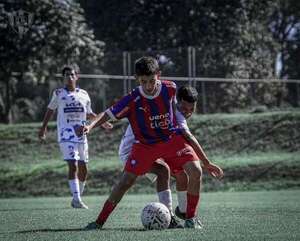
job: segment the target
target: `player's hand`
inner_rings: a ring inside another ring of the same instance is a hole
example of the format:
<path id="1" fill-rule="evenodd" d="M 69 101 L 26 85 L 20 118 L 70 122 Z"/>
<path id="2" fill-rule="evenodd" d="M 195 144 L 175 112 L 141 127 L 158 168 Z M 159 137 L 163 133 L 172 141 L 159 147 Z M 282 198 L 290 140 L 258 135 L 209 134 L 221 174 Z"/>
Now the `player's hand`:
<path id="1" fill-rule="evenodd" d="M 91 129 L 89 125 L 85 125 L 84 127 L 83 125 L 82 133 L 84 134 L 88 134 L 89 133 Z"/>
<path id="2" fill-rule="evenodd" d="M 76 128 L 74 128 L 75 132 L 75 134 L 79 137 L 81 137 L 83 134 L 84 125 L 80 126 L 76 126 Z"/>
<path id="3" fill-rule="evenodd" d="M 43 143 L 46 139 L 46 129 L 45 128 L 41 128 L 39 131 L 38 136 L 39 138 Z"/>
<path id="4" fill-rule="evenodd" d="M 210 163 L 204 166 L 204 167 L 210 174 L 211 175 L 216 178 L 220 179 L 223 178 L 224 174 L 223 170 L 218 166 L 214 164 Z"/>
<path id="5" fill-rule="evenodd" d="M 110 122 L 106 122 L 102 124 L 101 127 L 106 130 L 111 130 L 113 128 L 113 124 L 110 123 Z"/>

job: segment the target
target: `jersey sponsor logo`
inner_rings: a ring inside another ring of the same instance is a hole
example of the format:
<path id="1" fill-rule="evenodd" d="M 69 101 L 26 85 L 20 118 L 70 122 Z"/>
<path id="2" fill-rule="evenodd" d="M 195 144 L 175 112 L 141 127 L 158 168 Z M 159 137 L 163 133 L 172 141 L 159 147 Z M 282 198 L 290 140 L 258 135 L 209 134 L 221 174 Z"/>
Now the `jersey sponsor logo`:
<path id="1" fill-rule="evenodd" d="M 166 114 L 162 114 L 154 116 L 150 116 L 149 119 L 151 122 L 150 126 L 151 126 L 152 129 L 159 128 L 164 129 L 168 129 L 170 124 L 171 124 L 170 115 L 169 113 L 164 113 Z"/>
<path id="2" fill-rule="evenodd" d="M 65 106 L 68 107 L 81 107 L 82 106 L 80 102 L 72 102 L 70 103 L 66 103 Z"/>
<path id="3" fill-rule="evenodd" d="M 84 108 L 82 107 L 67 107 L 65 108 L 64 109 L 64 113 L 79 112 L 84 112 Z"/>

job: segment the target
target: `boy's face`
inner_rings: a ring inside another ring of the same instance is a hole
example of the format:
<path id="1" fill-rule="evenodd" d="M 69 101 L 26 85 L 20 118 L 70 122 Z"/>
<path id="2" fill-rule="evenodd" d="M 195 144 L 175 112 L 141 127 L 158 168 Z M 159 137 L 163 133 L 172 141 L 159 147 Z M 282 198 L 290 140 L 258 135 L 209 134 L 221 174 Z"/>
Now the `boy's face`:
<path id="1" fill-rule="evenodd" d="M 64 79 L 64 83 L 65 81 L 66 85 L 71 86 L 76 86 L 76 82 L 78 78 L 77 74 L 76 74 L 75 70 L 69 71 L 71 70 L 67 70 L 67 72 L 66 70 L 63 77 Z"/>
<path id="2" fill-rule="evenodd" d="M 158 74 L 154 74 L 152 75 L 146 75 L 136 76 L 136 78 L 140 84 L 143 90 L 146 95 L 155 95 L 157 89 L 158 79 Z"/>
<path id="3" fill-rule="evenodd" d="M 196 107 L 196 102 L 192 103 L 188 102 L 184 100 L 179 100 L 177 106 L 178 106 L 178 110 L 182 113 L 185 118 L 187 119 L 192 116 L 192 115 L 195 111 Z"/>

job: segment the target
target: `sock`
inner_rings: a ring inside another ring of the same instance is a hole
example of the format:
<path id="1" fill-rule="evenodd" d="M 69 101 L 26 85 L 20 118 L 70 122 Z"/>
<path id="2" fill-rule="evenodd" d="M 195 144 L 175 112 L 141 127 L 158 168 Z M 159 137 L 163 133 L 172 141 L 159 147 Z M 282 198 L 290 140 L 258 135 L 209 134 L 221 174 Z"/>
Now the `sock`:
<path id="1" fill-rule="evenodd" d="M 169 210 L 172 216 L 174 215 L 172 209 L 172 200 L 171 191 L 172 190 L 168 189 L 157 193 L 159 198 L 159 202 L 163 203 Z"/>
<path id="2" fill-rule="evenodd" d="M 103 225 L 106 221 L 109 216 L 112 212 L 116 206 L 118 204 L 113 204 L 115 203 L 108 201 L 110 200 L 107 200 L 104 205 L 100 213 L 97 218 L 96 223 Z"/>
<path id="3" fill-rule="evenodd" d="M 181 213 L 186 213 L 187 201 L 187 191 L 177 191 L 177 194 L 178 206 Z"/>
<path id="4" fill-rule="evenodd" d="M 200 195 L 195 195 L 187 193 L 187 203 L 186 218 L 188 219 L 192 218 L 196 216 L 197 209 L 199 201 L 199 199 Z"/>
<path id="5" fill-rule="evenodd" d="M 78 179 L 72 179 L 74 180 L 69 180 L 69 185 L 71 192 L 73 196 L 73 199 L 77 201 L 81 201 L 80 194 L 79 186 L 79 182 Z"/>
<path id="6" fill-rule="evenodd" d="M 82 197 L 85 186 L 86 182 L 85 181 L 81 182 L 83 181 L 79 181 L 79 186 L 80 194 Z"/>

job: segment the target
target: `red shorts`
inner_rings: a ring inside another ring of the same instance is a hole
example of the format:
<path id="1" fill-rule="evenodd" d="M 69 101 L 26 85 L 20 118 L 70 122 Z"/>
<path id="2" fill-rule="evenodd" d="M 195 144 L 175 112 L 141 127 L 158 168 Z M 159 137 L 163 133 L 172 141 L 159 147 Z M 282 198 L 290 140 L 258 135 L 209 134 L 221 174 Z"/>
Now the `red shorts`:
<path id="1" fill-rule="evenodd" d="M 175 135 L 168 141 L 155 144 L 149 144 L 135 143 L 132 148 L 131 153 L 126 163 L 124 170 L 128 172 L 133 173 L 137 175 L 142 175 L 146 173 L 151 169 L 153 162 L 160 158 L 162 158 L 169 166 L 172 172 L 175 173 L 183 170 L 183 165 L 188 162 L 193 161 L 198 161 L 199 159 L 197 155 L 193 149 L 181 135 Z"/>

